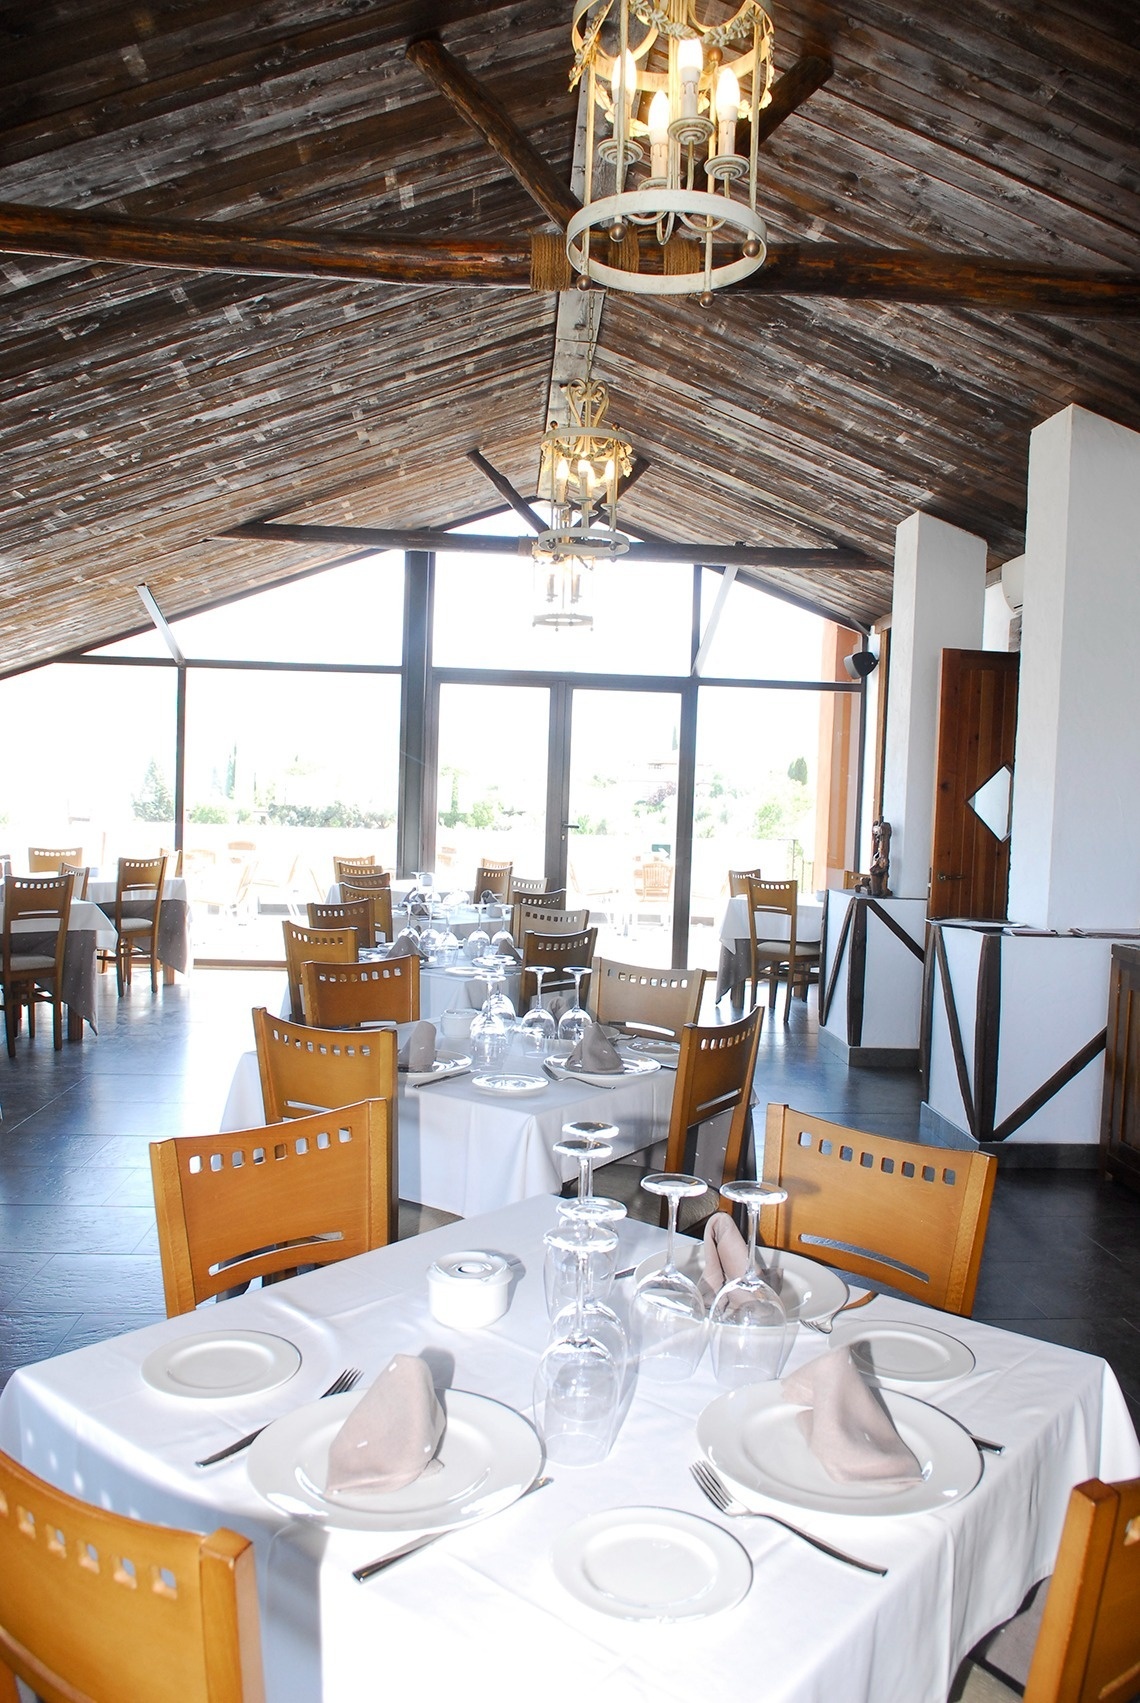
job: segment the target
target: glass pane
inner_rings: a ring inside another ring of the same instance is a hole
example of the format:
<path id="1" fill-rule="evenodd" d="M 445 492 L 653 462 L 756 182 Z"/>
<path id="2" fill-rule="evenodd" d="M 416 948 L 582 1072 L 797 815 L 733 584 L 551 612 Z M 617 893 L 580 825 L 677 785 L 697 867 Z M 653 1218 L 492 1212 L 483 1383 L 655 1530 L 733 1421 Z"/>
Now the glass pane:
<path id="1" fill-rule="evenodd" d="M 437 886 L 470 889 L 480 860 L 512 861 L 515 876 L 539 879 L 545 872 L 545 816 L 548 752 L 549 692 L 546 688 L 445 684 L 440 687 L 439 710 L 436 866 Z"/>
<path id="2" fill-rule="evenodd" d="M 568 905 L 588 908 L 599 927 L 597 952 L 639 964 L 663 966 L 671 962 L 680 699 L 679 694 L 575 690 L 572 702 L 570 821 L 578 825 L 568 836 Z"/>
<path id="3" fill-rule="evenodd" d="M 830 626 L 823 618 L 804 612 L 741 582 L 732 583 L 711 644 L 702 666 L 703 678 L 814 680 L 834 678 L 834 663 L 824 659 L 825 636 Z M 724 580 L 722 575 L 706 568 L 701 575 L 701 614 L 702 634 L 706 629 Z"/>
<path id="4" fill-rule="evenodd" d="M 404 575 L 403 553 L 390 551 L 233 602 L 211 611 L 172 620 L 169 625 L 187 658 L 398 665 L 401 661 Z"/>
<path id="5" fill-rule="evenodd" d="M 688 675 L 690 664 L 692 609 L 692 567 L 683 564 L 603 563 L 583 575 L 584 606 L 592 613 L 593 626 L 552 627 L 534 625 L 534 616 L 547 610 L 544 579 L 529 558 L 441 553 L 437 556 L 433 659 L 439 667 L 472 667 L 569 673 Z M 513 536 L 522 524 L 514 514 L 462 530 Z"/>
<path id="6" fill-rule="evenodd" d="M 146 856 L 173 844 L 176 669 L 56 664 L 0 683 L 0 709 L 6 726 L 34 730 L 35 737 L 9 740 L 4 759 L 4 790 L 0 805 L 0 851 L 11 851 L 18 871 L 25 870 L 28 846 L 81 849 L 83 862 L 113 872 L 119 855 Z"/>
<path id="7" fill-rule="evenodd" d="M 118 657 L 134 657 L 167 661 L 171 660 L 171 653 L 165 641 L 152 625 L 146 630 L 132 637 L 93 649 L 88 654 L 95 656 Z"/>
<path id="8" fill-rule="evenodd" d="M 689 963 L 715 969 L 720 949 L 718 930 L 727 899 L 727 870 L 759 867 L 765 879 L 798 879 L 802 892 L 814 891 L 815 818 L 821 696 L 817 692 L 705 687 L 699 692 Z"/>
<path id="9" fill-rule="evenodd" d="M 387 676 L 279 674 L 240 670 L 190 670 L 188 684 L 187 723 L 185 860 L 198 956 L 281 959 L 283 917 L 304 920 L 307 902 L 325 898 L 333 879 L 332 856 L 372 853 L 382 867 L 395 867 L 398 788 L 399 679 Z"/>

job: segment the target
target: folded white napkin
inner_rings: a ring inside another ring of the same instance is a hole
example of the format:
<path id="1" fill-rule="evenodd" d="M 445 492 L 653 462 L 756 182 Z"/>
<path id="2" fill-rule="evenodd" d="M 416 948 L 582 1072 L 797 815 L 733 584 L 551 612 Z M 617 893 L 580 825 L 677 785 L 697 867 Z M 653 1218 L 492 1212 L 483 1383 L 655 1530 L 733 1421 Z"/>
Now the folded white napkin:
<path id="1" fill-rule="evenodd" d="M 584 1032 L 580 1041 L 575 1046 L 566 1062 L 569 1067 L 596 1073 L 620 1073 L 623 1067 L 622 1060 L 603 1029 L 598 1024 L 591 1024 Z"/>
<path id="2" fill-rule="evenodd" d="M 436 1029 L 430 1021 L 422 1020 L 415 1024 L 399 1052 L 398 1069 L 414 1072 L 431 1070 L 435 1061 Z"/>
<path id="3" fill-rule="evenodd" d="M 812 1451 L 830 1478 L 838 1482 L 865 1482 L 889 1489 L 918 1483 L 923 1475 L 918 1461 L 899 1436 L 890 1417 L 873 1390 L 860 1375 L 846 1347 L 834 1347 L 783 1379 L 782 1392 L 787 1401 L 807 1408 L 797 1417 Z"/>
<path id="4" fill-rule="evenodd" d="M 397 1491 L 427 1472 L 440 1470 L 434 1458 L 445 1430 L 445 1415 L 437 1399 L 427 1363 L 419 1358 L 398 1353 L 355 1405 L 330 1446 L 326 1493 L 333 1496 L 351 1491 Z"/>

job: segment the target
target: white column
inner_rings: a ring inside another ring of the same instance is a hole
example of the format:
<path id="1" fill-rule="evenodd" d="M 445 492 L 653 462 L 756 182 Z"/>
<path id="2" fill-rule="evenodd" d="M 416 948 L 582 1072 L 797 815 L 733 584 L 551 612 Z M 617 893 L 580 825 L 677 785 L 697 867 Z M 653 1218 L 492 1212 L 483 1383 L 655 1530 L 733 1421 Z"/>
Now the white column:
<path id="1" fill-rule="evenodd" d="M 1009 913 L 1016 921 L 1047 928 L 1136 928 L 1140 920 L 1140 434 L 1072 405 L 1043 423 L 1031 434 L 1019 708 L 1014 776 Z"/>
<path id="2" fill-rule="evenodd" d="M 932 841 L 936 733 L 942 649 L 977 649 L 981 647 L 987 548 L 984 540 L 919 511 L 897 527 L 884 774 L 883 814 L 892 825 L 891 889 L 898 898 L 926 898 L 929 887 Z"/>

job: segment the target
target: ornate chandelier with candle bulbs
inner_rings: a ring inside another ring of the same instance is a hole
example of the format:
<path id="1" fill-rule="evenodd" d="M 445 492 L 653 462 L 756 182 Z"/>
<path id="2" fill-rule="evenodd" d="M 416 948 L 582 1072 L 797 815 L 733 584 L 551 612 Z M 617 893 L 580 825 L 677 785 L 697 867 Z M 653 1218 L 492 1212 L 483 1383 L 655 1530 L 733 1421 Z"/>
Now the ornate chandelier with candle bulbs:
<path id="1" fill-rule="evenodd" d="M 617 528 L 617 505 L 620 482 L 632 472 L 632 446 L 606 419 L 609 403 L 607 387 L 587 372 L 586 377 L 561 386 L 570 418 L 565 424 L 552 419 L 542 439 L 537 496 L 550 505 L 550 526 L 533 540 L 540 602 L 533 624 L 545 626 L 591 625 L 584 603 L 584 576 L 596 559 L 611 560 L 629 549 L 629 538 Z"/>
<path id="2" fill-rule="evenodd" d="M 583 288 L 591 283 L 638 294 L 697 294 L 707 303 L 716 289 L 745 278 L 764 264 L 767 228 L 757 209 L 758 132 L 752 118 L 771 101 L 773 28 L 765 10 L 752 0 L 718 23 L 701 21 L 693 0 L 576 0 L 573 17 L 574 64 L 571 87 L 585 76 L 587 114 L 584 205 L 567 226 L 567 254 Z"/>

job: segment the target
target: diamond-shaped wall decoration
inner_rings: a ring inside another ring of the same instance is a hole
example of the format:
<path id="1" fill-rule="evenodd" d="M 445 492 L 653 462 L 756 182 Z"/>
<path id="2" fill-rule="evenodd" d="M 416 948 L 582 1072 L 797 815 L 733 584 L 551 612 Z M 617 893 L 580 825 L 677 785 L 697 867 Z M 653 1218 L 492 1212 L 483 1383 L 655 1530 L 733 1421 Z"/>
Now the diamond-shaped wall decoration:
<path id="1" fill-rule="evenodd" d="M 1001 767 L 981 786 L 967 802 L 998 840 L 1003 842 L 1009 839 L 1012 796 L 1012 770 L 1007 763 Z"/>

